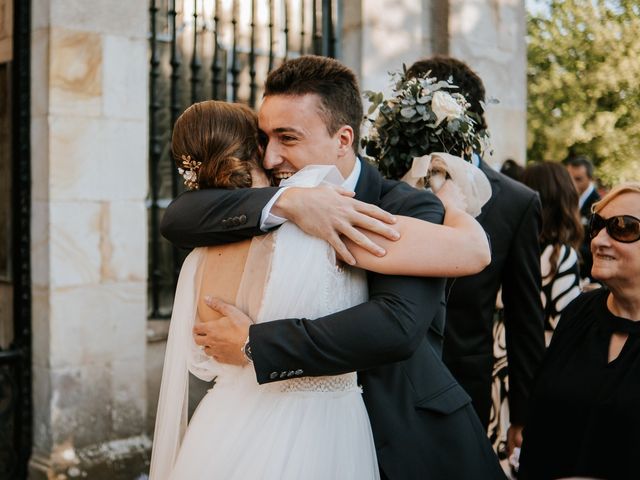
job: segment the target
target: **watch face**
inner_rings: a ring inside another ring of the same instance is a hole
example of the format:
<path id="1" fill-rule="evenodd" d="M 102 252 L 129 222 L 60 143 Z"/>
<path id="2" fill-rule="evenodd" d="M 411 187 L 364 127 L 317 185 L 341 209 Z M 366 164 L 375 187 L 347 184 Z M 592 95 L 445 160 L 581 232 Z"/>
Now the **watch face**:
<path id="1" fill-rule="evenodd" d="M 251 346 L 249 342 L 249 340 L 248 339 L 243 348 L 243 352 L 248 361 L 251 362 L 253 361 L 252 357 Z"/>

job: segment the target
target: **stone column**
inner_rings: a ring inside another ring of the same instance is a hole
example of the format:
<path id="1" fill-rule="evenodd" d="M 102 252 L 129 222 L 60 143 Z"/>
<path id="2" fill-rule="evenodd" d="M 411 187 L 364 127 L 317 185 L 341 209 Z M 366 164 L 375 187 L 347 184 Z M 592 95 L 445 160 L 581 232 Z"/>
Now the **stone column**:
<path id="1" fill-rule="evenodd" d="M 495 167 L 499 167 L 508 157 L 524 164 L 526 156 L 526 78 L 527 56 L 525 38 L 526 30 L 524 0 L 449 0 L 449 54 L 466 62 L 482 77 L 488 96 L 499 100 L 498 104 L 489 104 L 485 112 L 492 138 L 493 155 L 484 158 Z"/>
<path id="2" fill-rule="evenodd" d="M 32 138 L 33 206 L 32 229 L 34 421 L 34 444 L 29 478 L 120 478 L 117 472 L 143 471 L 150 440 L 145 435 L 145 362 L 147 239 L 145 200 L 147 191 L 147 56 L 148 0 L 32 0 Z M 131 462 L 141 463 L 136 471 Z"/>
<path id="3" fill-rule="evenodd" d="M 400 70 L 403 63 L 409 65 L 419 58 L 430 55 L 433 50 L 431 4 L 431 0 L 369 0 L 360 2 L 345 2 L 344 11 L 342 61 L 356 71 L 359 76 L 362 90 L 387 90 L 390 85 L 388 72 Z"/>

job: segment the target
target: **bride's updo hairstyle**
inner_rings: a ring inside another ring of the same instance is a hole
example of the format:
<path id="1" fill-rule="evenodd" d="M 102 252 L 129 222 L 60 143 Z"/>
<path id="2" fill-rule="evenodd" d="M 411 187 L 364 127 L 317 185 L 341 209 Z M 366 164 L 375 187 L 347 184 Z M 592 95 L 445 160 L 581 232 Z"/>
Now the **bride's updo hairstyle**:
<path id="1" fill-rule="evenodd" d="M 185 170 L 184 164 L 187 159 L 194 165 L 199 165 L 192 169 L 194 176 L 189 178 L 189 167 L 184 177 L 189 188 L 236 188 L 251 187 L 252 181 L 251 170 L 261 169 L 258 137 L 257 116 L 250 108 L 242 104 L 210 100 L 193 104 L 183 112 L 174 125 L 171 148 L 174 160 L 181 173 Z"/>

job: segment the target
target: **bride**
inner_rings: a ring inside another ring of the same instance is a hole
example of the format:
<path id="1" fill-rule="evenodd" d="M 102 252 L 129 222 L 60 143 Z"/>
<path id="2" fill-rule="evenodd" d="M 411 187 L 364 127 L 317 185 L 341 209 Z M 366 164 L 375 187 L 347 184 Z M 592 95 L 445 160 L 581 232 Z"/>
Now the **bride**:
<path id="1" fill-rule="evenodd" d="M 281 372 L 288 379 L 259 386 L 252 368 L 218 364 L 195 344 L 191 332 L 195 322 L 215 322 L 219 315 L 205 304 L 212 295 L 237 306 L 258 323 L 278 318 L 317 318 L 367 301 L 367 288 L 365 270 L 343 266 L 328 243 L 305 234 L 289 221 L 278 229 L 255 239 L 217 247 L 195 248 L 185 260 L 178 281 L 164 365 L 155 430 L 150 476 L 151 480 L 182 479 L 378 479 L 379 473 L 371 430 L 355 372 L 327 377 L 301 377 L 302 371 Z M 260 162 L 256 115 L 246 106 L 208 100 L 189 107 L 175 123 L 171 149 L 188 188 L 234 188 L 267 186 L 269 182 Z M 402 240 L 383 245 L 388 255 L 380 258 L 350 244 L 358 265 L 363 269 L 387 273 L 419 275 L 467 275 L 483 268 L 475 250 L 451 246 L 487 242 L 483 231 L 475 221 L 455 205 L 461 201 L 448 181 L 441 197 L 447 208 L 444 225 L 436 225 L 406 217 L 397 218 Z M 279 185 L 314 186 L 324 183 L 341 184 L 343 180 L 335 166 L 307 166 Z M 205 381 L 215 380 L 215 386 L 202 399 L 187 428 L 188 371 Z M 412 248 L 427 243 L 429 248 Z"/>

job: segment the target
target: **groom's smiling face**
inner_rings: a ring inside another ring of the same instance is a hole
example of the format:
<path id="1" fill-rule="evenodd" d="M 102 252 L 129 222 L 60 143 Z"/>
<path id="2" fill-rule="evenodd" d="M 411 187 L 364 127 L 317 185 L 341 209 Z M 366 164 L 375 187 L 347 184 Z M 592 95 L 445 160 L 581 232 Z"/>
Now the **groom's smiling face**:
<path id="1" fill-rule="evenodd" d="M 313 93 L 303 95 L 273 95 L 265 97 L 259 112 L 259 128 L 266 143 L 263 164 L 266 170 L 270 170 L 277 183 L 308 165 L 336 165 L 345 178 L 351 173 L 355 159 L 351 144 L 353 137 L 350 126 L 343 126 L 334 135 L 330 134 L 322 114 L 322 107 L 319 97 Z"/>

